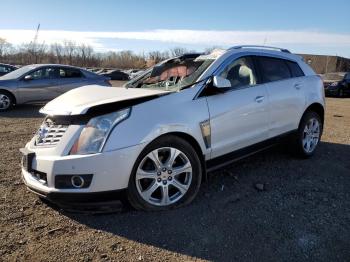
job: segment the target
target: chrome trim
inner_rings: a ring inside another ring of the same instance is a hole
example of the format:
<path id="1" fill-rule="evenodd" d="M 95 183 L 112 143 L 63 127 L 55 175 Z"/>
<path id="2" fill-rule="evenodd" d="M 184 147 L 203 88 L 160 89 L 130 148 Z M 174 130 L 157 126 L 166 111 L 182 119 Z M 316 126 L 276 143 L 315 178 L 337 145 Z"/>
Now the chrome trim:
<path id="1" fill-rule="evenodd" d="M 200 123 L 200 126 L 204 142 L 207 149 L 211 147 L 211 128 L 210 121 L 209 119 Z"/>

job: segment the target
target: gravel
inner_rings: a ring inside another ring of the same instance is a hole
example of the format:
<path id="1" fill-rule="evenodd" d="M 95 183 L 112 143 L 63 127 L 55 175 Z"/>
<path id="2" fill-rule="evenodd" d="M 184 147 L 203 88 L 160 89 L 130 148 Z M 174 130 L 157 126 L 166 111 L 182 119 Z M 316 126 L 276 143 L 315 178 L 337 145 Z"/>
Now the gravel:
<path id="1" fill-rule="evenodd" d="M 350 99 L 327 98 L 327 108 L 325 132 L 317 152 L 313 159 L 303 160 L 294 158 L 280 146 L 250 157 L 210 174 L 208 181 L 203 184 L 198 196 L 191 205 L 174 211 L 153 213 L 137 212 L 125 207 L 120 209 L 120 203 L 109 203 L 103 212 L 68 210 L 63 210 L 40 200 L 33 194 L 27 191 L 21 180 L 19 148 L 24 146 L 42 121 L 42 117 L 38 112 L 39 106 L 20 106 L 11 111 L 0 114 L 0 240 L 0 261 L 183 261 L 196 260 L 235 261 L 349 261 L 350 253 Z"/>

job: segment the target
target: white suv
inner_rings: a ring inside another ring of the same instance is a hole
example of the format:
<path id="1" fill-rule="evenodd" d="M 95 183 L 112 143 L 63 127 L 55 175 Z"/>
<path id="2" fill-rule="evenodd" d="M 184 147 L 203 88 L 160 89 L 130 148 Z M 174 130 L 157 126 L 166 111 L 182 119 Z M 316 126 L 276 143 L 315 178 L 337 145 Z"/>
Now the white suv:
<path id="1" fill-rule="evenodd" d="M 119 88 L 108 89 L 98 86 L 89 86 L 72 90 L 45 105 L 39 112 L 48 115 L 37 133 L 23 149 L 22 173 L 28 189 L 55 202 L 92 201 L 123 194 L 136 209 L 149 210 L 168 209 L 181 206 L 192 201 L 198 192 L 202 179 L 207 172 L 269 146 L 288 136 L 290 142 L 301 157 L 309 157 L 314 153 L 322 134 L 325 101 L 322 81 L 301 58 L 284 49 L 254 46 L 239 46 L 224 50 L 215 50 L 209 54 L 188 54 L 161 62 Z"/>

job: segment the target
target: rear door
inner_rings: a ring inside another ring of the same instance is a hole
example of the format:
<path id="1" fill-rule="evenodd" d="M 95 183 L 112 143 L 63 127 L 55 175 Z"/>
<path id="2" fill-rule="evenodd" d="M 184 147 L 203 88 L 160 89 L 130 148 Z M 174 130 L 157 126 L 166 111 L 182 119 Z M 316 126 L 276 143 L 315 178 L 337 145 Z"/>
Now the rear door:
<path id="1" fill-rule="evenodd" d="M 59 69 L 59 80 L 58 85 L 56 89 L 56 91 L 59 95 L 73 89 L 87 84 L 86 78 L 80 70 L 76 68 L 62 67 L 60 68 Z"/>
<path id="2" fill-rule="evenodd" d="M 265 56 L 260 56 L 255 58 L 257 59 L 262 80 L 266 87 L 269 98 L 270 125 L 269 129 L 269 137 L 274 137 L 288 132 L 297 129 L 301 115 L 305 105 L 304 84 L 304 75 L 297 63 L 283 59 Z"/>
<path id="3" fill-rule="evenodd" d="M 268 135 L 267 93 L 265 85 L 261 85 L 257 81 L 255 66 L 250 56 L 243 56 L 227 63 L 218 75 L 231 81 L 231 87 L 226 92 L 213 95 L 207 97 L 207 101 L 210 115 L 212 159 L 217 157 L 262 141 L 267 139 Z"/>

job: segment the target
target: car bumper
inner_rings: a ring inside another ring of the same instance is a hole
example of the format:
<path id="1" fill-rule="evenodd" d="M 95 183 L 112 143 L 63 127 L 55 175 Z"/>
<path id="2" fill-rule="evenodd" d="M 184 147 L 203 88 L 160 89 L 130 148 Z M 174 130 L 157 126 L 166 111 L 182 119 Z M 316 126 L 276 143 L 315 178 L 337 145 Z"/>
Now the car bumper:
<path id="1" fill-rule="evenodd" d="M 75 193 L 53 192 L 41 191 L 36 189 L 27 184 L 28 190 L 37 195 L 54 203 L 63 203 L 67 204 L 80 203 L 87 203 L 106 202 L 112 200 L 119 200 L 125 198 L 126 189 L 115 190 L 99 192 L 85 193 Z"/>
<path id="2" fill-rule="evenodd" d="M 27 167 L 22 166 L 22 175 L 24 182 L 29 189 L 33 192 L 52 201 L 66 200 L 79 201 L 92 201 L 120 195 L 120 193 L 128 187 L 129 180 L 135 161 L 143 148 L 142 144 L 134 146 L 114 151 L 88 155 L 55 156 L 51 156 L 36 154 L 35 150 L 31 150 L 34 154 L 31 160 L 29 172 Z M 59 176 L 82 175 L 85 174 L 92 174 L 92 179 L 87 188 L 57 188 L 56 179 Z M 38 173 L 45 176 L 45 179 L 39 179 L 37 175 Z"/>

